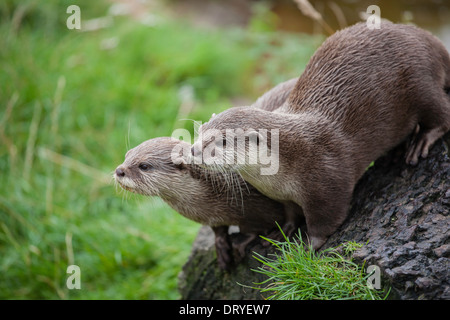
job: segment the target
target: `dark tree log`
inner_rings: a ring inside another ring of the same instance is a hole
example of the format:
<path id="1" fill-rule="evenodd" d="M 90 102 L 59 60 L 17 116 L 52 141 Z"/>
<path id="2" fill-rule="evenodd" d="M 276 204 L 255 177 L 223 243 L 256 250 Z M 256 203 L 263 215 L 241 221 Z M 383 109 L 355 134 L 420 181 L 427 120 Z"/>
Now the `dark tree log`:
<path id="1" fill-rule="evenodd" d="M 404 162 L 404 146 L 399 147 L 376 161 L 359 182 L 355 189 L 349 216 L 339 230 L 329 238 L 323 248 L 335 247 L 346 241 L 354 241 L 365 244 L 362 248 L 354 253 L 353 257 L 357 262 L 366 266 L 375 265 L 380 268 L 382 286 L 391 288 L 390 298 L 403 299 L 450 299 L 450 246 L 449 242 L 450 228 L 450 162 L 449 157 L 450 133 L 443 139 L 438 140 L 427 159 L 422 159 L 416 167 L 407 166 Z M 251 286 L 264 280 L 263 275 L 249 270 L 260 265 L 252 256 L 253 251 L 266 255 L 270 252 L 274 252 L 272 248 L 265 248 L 258 242 L 252 243 L 247 249 L 247 255 L 231 272 L 221 272 L 217 266 L 215 255 L 213 235 L 209 228 L 203 226 L 196 240 L 191 255 L 180 276 L 179 287 L 183 299 L 262 299 L 260 291 L 243 287 L 237 283 Z"/>

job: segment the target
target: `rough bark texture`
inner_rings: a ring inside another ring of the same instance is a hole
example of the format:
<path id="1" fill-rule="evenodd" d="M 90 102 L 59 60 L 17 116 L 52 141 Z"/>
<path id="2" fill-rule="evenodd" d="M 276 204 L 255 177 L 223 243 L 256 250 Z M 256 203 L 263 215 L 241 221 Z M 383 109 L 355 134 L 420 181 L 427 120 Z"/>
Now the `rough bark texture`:
<path id="1" fill-rule="evenodd" d="M 403 299 L 450 299 L 450 281 L 449 277 L 450 257 L 449 231 L 450 227 L 450 162 L 449 157 L 450 133 L 445 138 L 438 140 L 427 159 L 422 159 L 416 167 L 406 166 L 403 159 L 404 152 L 403 147 L 399 147 L 376 161 L 374 166 L 370 168 L 356 186 L 348 219 L 335 234 L 330 237 L 323 248 L 334 247 L 346 241 L 354 241 L 365 244 L 361 249 L 355 252 L 354 258 L 359 264 L 374 265 L 380 267 L 382 278 L 382 287 L 391 287 L 390 298 Z M 180 275 L 179 287 L 183 299 L 263 299 L 259 291 L 241 286 L 237 283 L 251 286 L 264 280 L 263 276 L 249 269 L 258 267 L 258 263 L 252 256 L 253 251 L 266 255 L 274 249 L 266 248 L 255 242 L 249 246 L 247 255 L 231 272 L 223 272 L 218 269 L 215 256 L 214 243 L 214 236 L 208 227 L 203 227 L 198 236 L 189 259 Z"/>

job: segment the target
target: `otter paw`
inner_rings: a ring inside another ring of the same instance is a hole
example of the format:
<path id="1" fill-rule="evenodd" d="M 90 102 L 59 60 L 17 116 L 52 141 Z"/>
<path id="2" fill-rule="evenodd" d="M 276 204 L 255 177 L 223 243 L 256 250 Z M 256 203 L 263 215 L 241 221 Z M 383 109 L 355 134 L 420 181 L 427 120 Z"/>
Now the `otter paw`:
<path id="1" fill-rule="evenodd" d="M 295 222 L 289 221 L 285 223 L 282 228 L 283 232 L 285 235 L 285 236 L 289 238 L 290 237 L 294 235 L 298 230 L 298 226 Z"/>
<path id="2" fill-rule="evenodd" d="M 326 242 L 327 238 L 321 237 L 315 237 L 313 236 L 309 238 L 309 244 L 312 248 L 313 250 L 317 250 L 321 248 L 325 242 Z"/>
<path id="3" fill-rule="evenodd" d="M 216 242 L 215 244 L 217 257 L 217 261 L 220 269 L 225 270 L 229 270 L 232 264 L 233 260 L 232 258 L 230 245 L 226 239 L 220 238 L 216 238 Z"/>
<path id="4" fill-rule="evenodd" d="M 276 241 L 280 242 L 284 240 L 284 238 L 282 232 L 277 228 L 275 229 L 274 229 L 265 235 L 264 236 L 265 238 Z M 263 246 L 264 247 L 268 247 L 272 244 L 270 242 L 263 239 L 261 239 L 261 243 Z"/>
<path id="5" fill-rule="evenodd" d="M 434 128 L 430 130 L 419 132 L 421 126 L 417 125 L 406 154 L 406 163 L 414 166 L 418 164 L 419 157 L 425 158 L 429 155 L 429 150 L 436 140 L 440 138 L 443 134 L 443 130 L 440 128 Z"/>
<path id="6" fill-rule="evenodd" d="M 245 238 L 238 242 L 232 242 L 233 250 L 238 252 L 237 253 L 238 257 L 237 256 L 238 260 L 237 262 L 239 262 L 245 257 L 246 253 L 246 250 L 247 246 L 258 236 L 255 234 L 245 234 Z"/>

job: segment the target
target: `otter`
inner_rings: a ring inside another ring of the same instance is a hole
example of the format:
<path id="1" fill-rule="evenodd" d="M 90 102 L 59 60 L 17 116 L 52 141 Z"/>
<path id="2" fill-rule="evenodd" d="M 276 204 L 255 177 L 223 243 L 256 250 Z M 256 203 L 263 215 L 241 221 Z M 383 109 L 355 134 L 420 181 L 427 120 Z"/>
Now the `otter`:
<path id="1" fill-rule="evenodd" d="M 298 77 L 296 77 L 281 83 L 277 85 L 273 88 L 266 92 L 253 103 L 250 107 L 257 108 L 263 110 L 270 111 L 274 111 L 283 106 L 287 103 L 290 95 L 298 80 Z"/>
<path id="2" fill-rule="evenodd" d="M 450 129 L 450 55 L 441 42 L 427 31 L 411 26 L 382 22 L 381 29 L 368 29 L 365 23 L 360 23 L 337 32 L 326 40 L 311 58 L 285 104 L 273 112 L 250 107 L 239 107 L 231 108 L 213 117 L 199 128 L 199 138 L 192 146 L 192 157 L 202 159 L 204 167 L 227 172 L 236 172 L 263 194 L 287 205 L 296 203 L 302 210 L 287 206 L 290 216 L 305 216 L 309 244 L 318 250 L 346 219 L 354 187 L 369 165 L 384 153 L 410 138 L 406 159 L 407 164 L 416 165 L 420 157 L 426 157 L 432 144 Z M 276 155 L 280 166 L 275 174 L 262 174 L 262 169 L 267 165 L 260 162 L 257 151 L 264 145 Z M 245 143 L 238 147 L 235 133 L 233 142 L 226 138 L 228 132 L 245 132 Z M 208 165 L 205 160 L 213 144 L 217 155 L 211 154 L 212 163 Z M 230 161 L 243 154 L 248 154 L 245 162 Z M 276 132 L 277 140 L 270 139 Z M 258 160 L 251 164 L 249 159 Z"/>
<path id="3" fill-rule="evenodd" d="M 189 164 L 187 159 L 184 155 L 183 150 L 190 150 L 191 145 L 186 142 L 167 137 L 161 137 L 146 141 L 127 152 L 124 163 L 116 168 L 114 178 L 122 188 L 129 191 L 149 196 L 158 196 L 185 217 L 202 224 L 211 226 L 215 234 L 215 243 L 219 268 L 228 270 L 232 262 L 231 245 L 228 233 L 228 226 L 235 225 L 239 226 L 240 232 L 247 235 L 247 239 L 235 245 L 237 251 L 242 257 L 245 253 L 245 247 L 258 235 L 264 235 L 275 239 L 279 237 L 275 222 L 283 224 L 285 219 L 283 206 L 279 203 L 264 196 L 253 187 L 246 184 L 244 180 L 237 174 L 224 174 L 213 172 L 194 164 Z M 285 103 L 297 80 L 297 78 L 279 84 L 260 97 L 252 106 L 263 110 L 272 111 L 280 107 Z"/>
<path id="4" fill-rule="evenodd" d="M 178 153 L 180 159 L 173 158 L 173 152 L 179 152 L 183 150 L 190 150 L 191 144 L 171 137 L 160 137 L 148 140 L 127 152 L 124 163 L 116 168 L 114 178 L 122 188 L 129 191 L 148 196 L 158 196 L 167 203 L 175 210 L 187 218 L 202 224 L 211 226 L 215 234 L 215 242 L 218 262 L 221 269 L 229 269 L 232 259 L 230 241 L 228 235 L 228 226 L 237 225 L 241 233 L 248 234 L 248 239 L 237 245 L 238 251 L 242 256 L 245 251 L 245 246 L 258 235 L 267 235 L 272 232 L 276 226 L 275 222 L 284 223 L 284 210 L 281 204 L 264 196 L 253 187 L 248 185 L 236 174 L 223 174 L 211 172 L 194 164 L 188 164 L 182 153 Z"/>

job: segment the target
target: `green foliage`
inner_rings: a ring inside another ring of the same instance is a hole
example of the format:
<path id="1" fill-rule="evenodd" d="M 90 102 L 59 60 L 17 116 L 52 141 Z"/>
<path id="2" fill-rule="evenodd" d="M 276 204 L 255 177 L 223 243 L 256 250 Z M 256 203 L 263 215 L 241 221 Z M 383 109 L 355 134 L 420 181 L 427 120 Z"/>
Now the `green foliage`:
<path id="1" fill-rule="evenodd" d="M 291 239 L 285 237 L 284 242 L 264 238 L 276 247 L 278 253 L 270 257 L 264 257 L 255 252 L 255 258 L 263 265 L 255 271 L 267 276 L 267 280 L 257 284 L 260 291 L 270 293 L 267 299 L 294 300 L 310 300 L 314 299 L 321 300 L 350 299 L 361 300 L 377 300 L 382 299 L 382 293 L 369 288 L 366 281 L 368 276 L 364 272 L 364 268 L 352 262 L 351 258 L 347 258 L 338 253 L 335 248 L 319 252 L 314 251 L 303 242 L 301 238 Z M 345 254 L 350 254 L 363 245 L 352 242 L 341 245 Z"/>
<path id="2" fill-rule="evenodd" d="M 279 18 L 270 9 L 270 3 L 262 1 L 263 2 L 257 2 L 252 5 L 252 10 L 253 14 L 249 22 L 249 30 L 256 32 L 275 32 L 277 23 Z"/>
<path id="3" fill-rule="evenodd" d="M 280 48 L 281 42 L 274 44 L 270 37 L 236 30 L 200 30 L 182 22 L 164 21 L 152 28 L 125 17 L 112 19 L 112 26 L 89 33 L 66 29 L 67 5 L 79 4 L 83 22 L 106 14 L 108 1 L 8 1 L 0 2 L 0 286 L 0 299 L 126 299 L 173 299 L 179 296 L 176 289 L 177 275 L 188 256 L 191 245 L 199 226 L 176 213 L 161 201 L 121 192 L 112 185 L 111 173 L 122 162 L 127 149 L 153 137 L 170 135 L 175 128 L 184 127 L 192 129 L 192 122 L 177 121 L 181 102 L 179 91 L 184 86 L 192 87 L 194 94 L 194 107 L 187 117 L 205 121 L 211 115 L 231 106 L 231 98 L 244 95 L 250 100 L 272 85 L 300 73 L 314 49 L 317 39 L 283 36 L 286 47 L 295 48 L 287 42 L 297 43 L 299 53 Z M 71 263 L 81 267 L 81 290 L 67 290 L 66 285 L 66 269 Z M 268 64 L 278 66 L 270 71 Z M 297 61 L 291 55 L 300 56 Z"/>

